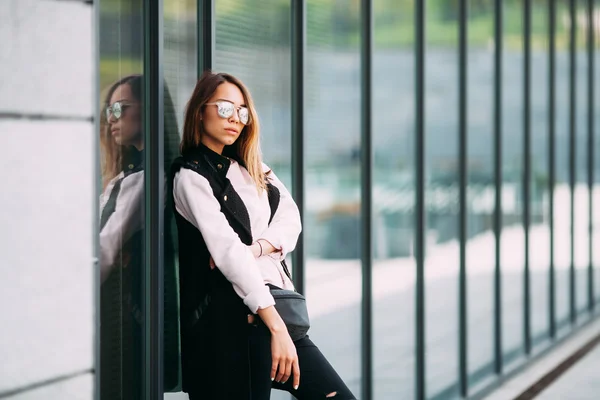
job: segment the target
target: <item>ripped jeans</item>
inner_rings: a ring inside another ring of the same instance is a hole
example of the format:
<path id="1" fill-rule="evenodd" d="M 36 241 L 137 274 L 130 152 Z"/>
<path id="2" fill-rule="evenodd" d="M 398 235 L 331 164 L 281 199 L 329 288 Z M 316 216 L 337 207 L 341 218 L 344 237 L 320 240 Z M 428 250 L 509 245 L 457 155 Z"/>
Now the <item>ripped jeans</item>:
<path id="1" fill-rule="evenodd" d="M 300 384 L 298 390 L 293 390 L 293 375 L 284 383 L 272 382 L 270 376 L 272 363 L 271 354 L 271 335 L 267 327 L 260 320 L 258 323 L 249 325 L 250 356 L 250 379 L 252 400 L 269 400 L 272 388 L 289 392 L 298 400 L 316 400 L 321 399 L 344 400 L 355 400 L 356 398 L 321 352 L 308 336 L 295 342 L 300 368 Z M 189 393 L 190 400 L 197 400 L 193 394 Z M 331 396 L 332 392 L 336 395 Z"/>

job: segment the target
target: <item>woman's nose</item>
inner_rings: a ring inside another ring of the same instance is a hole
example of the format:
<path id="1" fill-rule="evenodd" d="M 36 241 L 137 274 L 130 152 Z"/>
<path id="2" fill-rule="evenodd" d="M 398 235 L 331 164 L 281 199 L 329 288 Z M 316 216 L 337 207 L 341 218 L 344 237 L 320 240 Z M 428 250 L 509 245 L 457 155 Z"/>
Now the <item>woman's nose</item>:
<path id="1" fill-rule="evenodd" d="M 236 122 L 236 123 L 240 121 L 239 117 L 238 110 L 234 109 L 234 110 L 231 117 L 230 116 L 230 121 L 232 122 Z"/>

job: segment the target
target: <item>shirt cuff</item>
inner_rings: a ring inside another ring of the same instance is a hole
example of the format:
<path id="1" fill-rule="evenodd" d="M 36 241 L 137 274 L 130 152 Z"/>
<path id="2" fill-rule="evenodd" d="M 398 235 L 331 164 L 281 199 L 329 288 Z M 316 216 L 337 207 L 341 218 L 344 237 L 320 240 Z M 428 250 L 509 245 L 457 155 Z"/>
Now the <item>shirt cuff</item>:
<path id="1" fill-rule="evenodd" d="M 283 245 L 274 237 L 273 237 L 267 233 L 268 234 L 264 235 L 258 239 L 256 240 L 263 240 L 269 242 L 276 250 L 272 253 L 268 255 L 275 259 L 280 260 L 284 259 L 287 254 L 287 249 L 285 249 Z"/>
<path id="2" fill-rule="evenodd" d="M 250 310 L 254 314 L 256 314 L 258 309 L 263 309 L 276 304 L 270 292 L 269 288 L 265 285 L 260 289 L 255 290 L 247 295 L 244 299 L 244 303 Z"/>

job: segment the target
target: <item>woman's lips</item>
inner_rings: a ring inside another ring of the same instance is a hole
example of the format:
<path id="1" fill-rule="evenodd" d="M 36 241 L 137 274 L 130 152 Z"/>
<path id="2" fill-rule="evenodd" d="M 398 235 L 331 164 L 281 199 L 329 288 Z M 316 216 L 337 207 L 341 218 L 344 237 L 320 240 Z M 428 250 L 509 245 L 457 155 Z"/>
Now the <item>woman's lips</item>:
<path id="1" fill-rule="evenodd" d="M 229 133 L 235 135 L 237 135 L 238 134 L 237 130 L 230 128 L 226 128 L 225 130 Z"/>

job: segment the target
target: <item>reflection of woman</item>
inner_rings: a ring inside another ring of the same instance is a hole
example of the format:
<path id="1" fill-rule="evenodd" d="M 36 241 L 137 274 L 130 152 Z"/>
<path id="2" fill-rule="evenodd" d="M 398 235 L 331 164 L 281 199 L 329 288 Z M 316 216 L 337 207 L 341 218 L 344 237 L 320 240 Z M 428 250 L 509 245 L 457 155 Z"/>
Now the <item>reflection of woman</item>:
<path id="1" fill-rule="evenodd" d="M 132 75 L 121 79 L 112 85 L 107 94 L 100 140 L 102 148 L 102 178 L 103 190 L 100 200 L 100 240 L 101 302 L 101 397 L 107 399 L 139 399 L 141 367 L 140 359 L 141 337 L 141 314 L 140 309 L 141 267 L 143 252 L 143 195 L 144 191 L 142 111 L 142 75 Z"/>
<path id="2" fill-rule="evenodd" d="M 266 284 L 293 290 L 293 284 L 284 272 L 280 261 L 295 247 L 301 228 L 298 209 L 287 189 L 269 168 L 261 162 L 258 119 L 249 93 L 242 83 L 231 75 L 205 73 L 197 84 L 186 112 L 182 147 L 183 158 L 173 166 L 173 193 L 179 237 L 183 388 L 193 399 L 269 399 L 271 387 L 288 391 L 300 400 L 333 398 L 344 400 L 355 398 L 332 367 L 308 337 L 293 342 L 281 318 L 273 306 L 274 300 Z M 271 221 L 270 200 L 274 193 L 279 196 L 279 205 Z M 225 194 L 217 199 L 213 191 L 214 185 L 221 185 Z M 208 302 L 200 317 L 197 309 Z M 199 170 L 213 171 L 207 174 L 195 173 Z"/>

